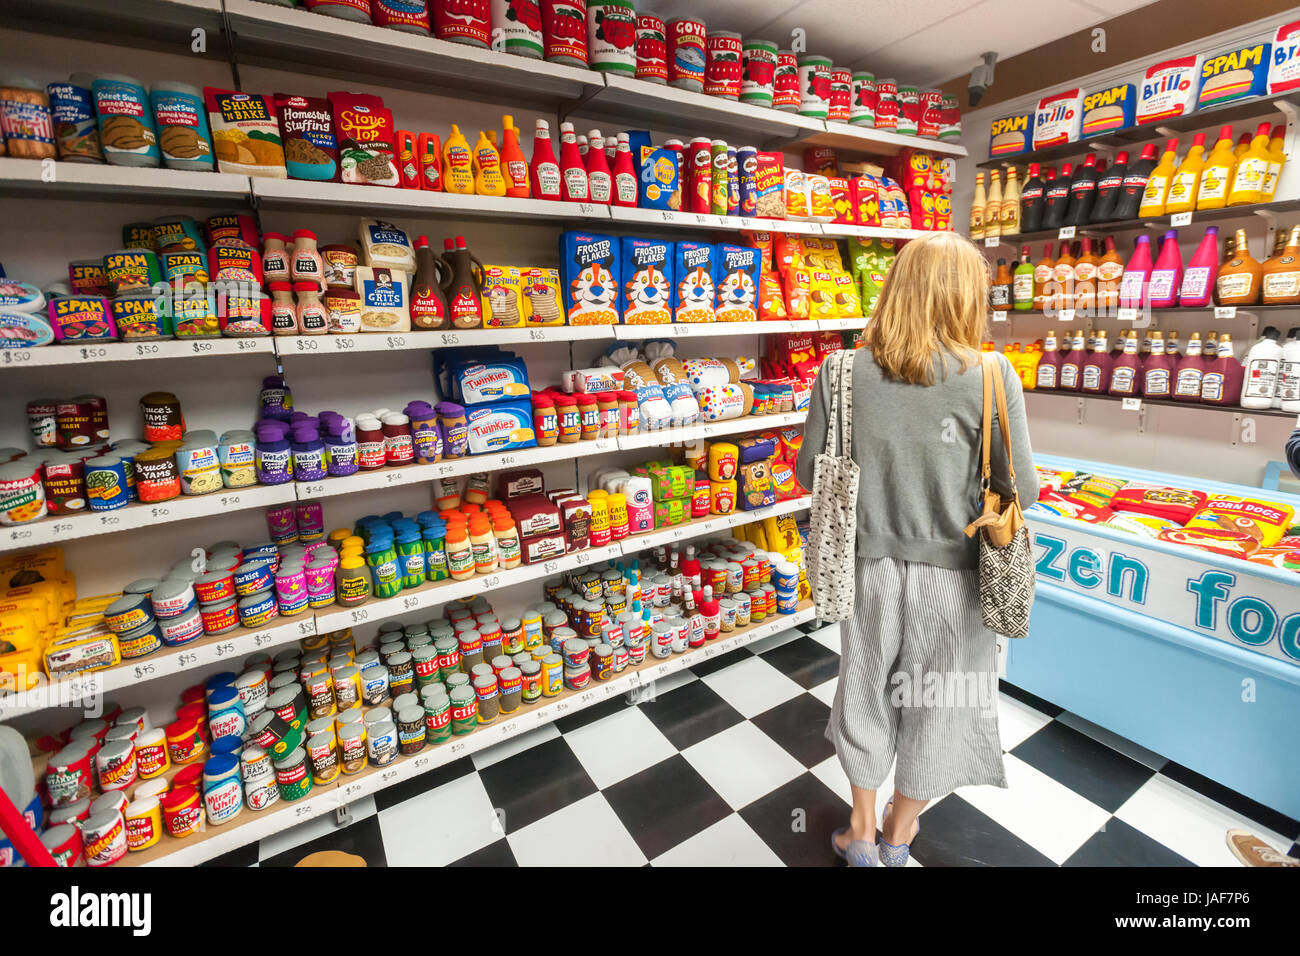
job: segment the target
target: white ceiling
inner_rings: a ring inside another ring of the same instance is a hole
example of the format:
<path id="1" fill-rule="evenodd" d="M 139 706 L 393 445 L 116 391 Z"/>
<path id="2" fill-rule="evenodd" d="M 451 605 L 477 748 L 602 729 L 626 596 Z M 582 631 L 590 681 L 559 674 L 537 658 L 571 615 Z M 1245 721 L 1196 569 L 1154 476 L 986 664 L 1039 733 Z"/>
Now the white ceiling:
<path id="1" fill-rule="evenodd" d="M 700 16 L 710 28 L 737 31 L 744 36 L 771 40 L 788 49 L 792 29 L 802 27 L 807 31 L 809 52 L 829 55 L 838 64 L 921 85 L 933 85 L 970 72 L 984 51 L 994 50 L 1002 60 L 1145 5 L 1154 0 L 1039 0 L 1031 5 L 1021 0 L 705 0 L 649 0 L 636 5 L 666 19 L 684 15 Z"/>

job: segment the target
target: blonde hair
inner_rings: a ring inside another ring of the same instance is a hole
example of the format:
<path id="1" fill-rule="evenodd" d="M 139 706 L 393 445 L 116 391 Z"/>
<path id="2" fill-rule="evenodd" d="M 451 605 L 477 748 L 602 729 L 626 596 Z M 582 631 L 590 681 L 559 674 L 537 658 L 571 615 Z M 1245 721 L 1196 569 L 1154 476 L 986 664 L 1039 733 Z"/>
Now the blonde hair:
<path id="1" fill-rule="evenodd" d="M 938 232 L 907 242 L 891 267 L 863 337 L 886 378 L 913 384 L 932 385 L 936 356 L 943 350 L 959 360 L 962 372 L 977 364 L 989 308 L 990 270 L 980 250 L 968 239 L 951 232 Z"/>

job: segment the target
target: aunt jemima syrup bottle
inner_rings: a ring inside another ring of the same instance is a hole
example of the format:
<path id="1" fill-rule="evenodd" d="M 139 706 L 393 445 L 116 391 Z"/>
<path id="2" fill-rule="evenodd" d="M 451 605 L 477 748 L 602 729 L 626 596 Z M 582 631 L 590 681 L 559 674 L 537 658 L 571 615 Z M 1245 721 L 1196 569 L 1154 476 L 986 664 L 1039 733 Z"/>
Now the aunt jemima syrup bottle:
<path id="1" fill-rule="evenodd" d="M 1233 253 L 1219 268 L 1216 280 L 1216 300 L 1219 305 L 1243 306 L 1257 304 L 1261 294 L 1262 266 L 1250 256 L 1245 228 L 1236 230 Z"/>
<path id="2" fill-rule="evenodd" d="M 412 328 L 418 330 L 437 330 L 452 327 L 447 302 L 441 287 L 447 268 L 444 262 L 434 257 L 426 236 L 418 236 L 415 243 L 416 270 L 411 290 L 410 311 Z"/>
<path id="3" fill-rule="evenodd" d="M 442 258 L 450 270 L 444 288 L 449 313 L 453 327 L 461 329 L 482 328 L 482 308 L 481 304 L 483 267 L 469 252 L 464 236 L 459 236 L 445 240 Z"/>
<path id="4" fill-rule="evenodd" d="M 1262 301 L 1264 305 L 1290 305 L 1300 303 L 1300 224 L 1293 227 L 1281 253 L 1268 259 L 1261 267 Z"/>

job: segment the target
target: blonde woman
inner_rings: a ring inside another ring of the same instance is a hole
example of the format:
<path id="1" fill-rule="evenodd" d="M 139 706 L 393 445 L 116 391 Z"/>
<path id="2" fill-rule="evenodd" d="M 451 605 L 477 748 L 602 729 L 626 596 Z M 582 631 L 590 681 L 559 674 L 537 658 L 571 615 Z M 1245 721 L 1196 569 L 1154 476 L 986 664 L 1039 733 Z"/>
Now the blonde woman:
<path id="1" fill-rule="evenodd" d="M 852 370 L 852 456 L 861 469 L 857 506 L 855 613 L 843 623 L 839 680 L 827 731 L 853 790 L 849 826 L 832 834 L 833 849 L 853 866 L 906 865 L 924 805 L 964 785 L 1006 785 L 996 714 L 995 635 L 983 626 L 978 601 L 977 543 L 963 529 L 980 513 L 979 476 L 982 404 L 981 341 L 986 328 L 990 279 L 987 263 L 973 242 L 951 233 L 936 233 L 905 244 L 884 285 Z M 998 355 L 1008 403 L 1010 433 L 1021 503 L 1026 507 L 1037 498 L 1038 484 L 1032 461 L 1020 380 L 1006 359 Z M 825 374 L 816 381 L 797 470 L 800 483 L 812 489 L 814 457 L 824 450 L 834 376 Z M 995 417 L 993 449 L 994 488 L 1010 495 L 1008 468 Z M 894 792 L 882 815 L 880 845 L 876 847 L 876 793 L 896 761 Z"/>

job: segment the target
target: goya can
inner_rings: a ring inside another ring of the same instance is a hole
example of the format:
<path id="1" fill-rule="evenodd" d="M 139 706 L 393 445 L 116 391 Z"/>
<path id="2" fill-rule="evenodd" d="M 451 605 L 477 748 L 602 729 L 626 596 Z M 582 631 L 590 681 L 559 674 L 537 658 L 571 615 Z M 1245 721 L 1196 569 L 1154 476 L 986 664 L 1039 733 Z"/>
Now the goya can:
<path id="1" fill-rule="evenodd" d="M 832 67 L 829 92 L 827 119 L 842 122 L 848 122 L 850 118 L 853 83 L 853 74 L 848 68 Z"/>
<path id="2" fill-rule="evenodd" d="M 793 52 L 786 50 L 778 51 L 776 68 L 773 81 L 773 108 L 790 112 L 798 112 L 801 104 L 798 58 Z"/>
<path id="3" fill-rule="evenodd" d="M 706 40 L 706 63 L 704 85 L 704 93 L 734 100 L 739 99 L 742 82 L 742 46 L 740 34 L 726 31 L 713 31 L 708 33 Z"/>
<path id="4" fill-rule="evenodd" d="M 647 14 L 639 14 L 636 18 L 636 78 L 659 84 L 667 84 L 668 78 L 666 27 L 663 20 L 659 17 Z"/>
<path id="5" fill-rule="evenodd" d="M 707 31 L 703 21 L 695 17 L 676 17 L 666 23 L 668 48 L 668 82 L 672 86 L 697 92 L 703 92 L 706 63 L 706 45 Z"/>
<path id="6" fill-rule="evenodd" d="M 800 96 L 799 114 L 807 117 L 824 119 L 828 116 L 829 107 L 832 63 L 828 57 L 802 53 L 798 58 L 798 76 Z"/>
<path id="7" fill-rule="evenodd" d="M 775 42 L 759 39 L 748 39 L 743 42 L 741 54 L 742 73 L 740 95 L 740 101 L 768 107 L 773 106 L 774 82 L 777 64 L 778 47 Z"/>
<path id="8" fill-rule="evenodd" d="M 631 0 L 588 0 L 586 14 L 589 69 L 632 76 L 636 73 L 636 14 Z"/>

